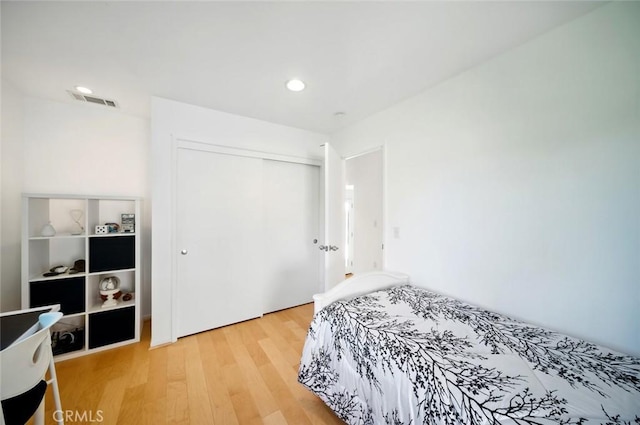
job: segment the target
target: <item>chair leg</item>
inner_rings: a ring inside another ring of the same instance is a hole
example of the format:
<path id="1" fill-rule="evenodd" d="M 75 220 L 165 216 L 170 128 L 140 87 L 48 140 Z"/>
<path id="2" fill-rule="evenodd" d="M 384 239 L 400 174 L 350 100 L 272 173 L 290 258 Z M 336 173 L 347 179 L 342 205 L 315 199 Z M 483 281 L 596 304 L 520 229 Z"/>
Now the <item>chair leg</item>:
<path id="1" fill-rule="evenodd" d="M 58 425 L 64 425 L 64 412 L 62 411 L 61 400 L 57 380 L 57 376 L 54 361 L 51 357 L 49 370 L 50 378 L 51 379 L 47 382 L 52 385 L 54 401 L 55 409 L 54 413 L 54 417 Z"/>
<path id="2" fill-rule="evenodd" d="M 34 424 L 37 425 L 44 425 L 45 423 L 45 401 L 44 396 L 39 406 L 34 415 Z"/>

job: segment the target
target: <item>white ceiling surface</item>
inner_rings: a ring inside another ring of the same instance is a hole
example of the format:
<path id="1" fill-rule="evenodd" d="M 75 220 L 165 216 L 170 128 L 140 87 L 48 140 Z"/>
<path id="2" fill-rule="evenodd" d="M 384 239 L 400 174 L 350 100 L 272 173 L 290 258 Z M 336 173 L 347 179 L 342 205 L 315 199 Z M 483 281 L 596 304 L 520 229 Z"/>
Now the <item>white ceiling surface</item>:
<path id="1" fill-rule="evenodd" d="M 598 2 L 562 1 L 542 2 L 538 1 L 318 2 L 56 2 L 1 1 L 2 76 L 28 95 L 66 102 L 76 102 L 65 91 L 81 84 L 93 89 L 95 95 L 116 100 L 123 112 L 146 117 L 150 116 L 150 96 L 158 96 L 231 113 L 324 133 L 330 133 L 392 105 L 600 6 Z M 307 89 L 299 94 L 284 89 L 285 79 L 299 77 L 307 83 Z M 341 118 L 335 112 L 346 112 Z"/>

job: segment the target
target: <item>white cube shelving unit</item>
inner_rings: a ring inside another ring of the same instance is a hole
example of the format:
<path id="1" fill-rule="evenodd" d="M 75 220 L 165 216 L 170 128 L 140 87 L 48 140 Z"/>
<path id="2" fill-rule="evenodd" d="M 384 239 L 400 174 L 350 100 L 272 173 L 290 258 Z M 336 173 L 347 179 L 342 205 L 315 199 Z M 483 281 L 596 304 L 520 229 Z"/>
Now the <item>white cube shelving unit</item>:
<path id="1" fill-rule="evenodd" d="M 22 307 L 27 308 L 60 303 L 64 316 L 52 331 L 52 338 L 57 361 L 140 341 L 141 328 L 140 313 L 140 231 L 141 205 L 140 198 L 132 197 L 33 194 L 23 194 L 22 259 Z M 99 289 L 100 280 L 113 275 L 119 279 L 122 295 L 115 306 L 103 307 Z M 135 229 L 131 232 L 95 233 L 96 226 L 111 223 L 121 224 L 121 214 L 135 214 Z M 73 273 L 67 272 L 53 276 L 43 276 L 55 266 L 65 266 L 71 269 L 77 260 L 85 260 L 84 271 Z M 55 229 L 55 236 L 42 236 L 42 229 L 49 221 Z M 82 216 L 79 220 L 82 232 L 70 214 L 72 210 L 82 210 Z M 126 302 L 122 299 L 126 293 L 133 297 Z"/>

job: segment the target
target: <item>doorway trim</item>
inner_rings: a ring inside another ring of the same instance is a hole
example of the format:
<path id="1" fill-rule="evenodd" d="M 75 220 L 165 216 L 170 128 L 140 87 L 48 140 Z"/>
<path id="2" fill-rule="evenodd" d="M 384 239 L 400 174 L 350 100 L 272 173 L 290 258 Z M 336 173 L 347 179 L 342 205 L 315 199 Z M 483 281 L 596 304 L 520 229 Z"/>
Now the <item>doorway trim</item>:
<path id="1" fill-rule="evenodd" d="M 316 159 L 279 154 L 263 151 L 254 150 L 210 143 L 186 138 L 175 137 L 174 150 L 179 148 L 204 151 L 222 154 L 232 155 L 287 162 L 297 163 L 316 166 L 320 167 L 322 164 L 322 160 Z"/>

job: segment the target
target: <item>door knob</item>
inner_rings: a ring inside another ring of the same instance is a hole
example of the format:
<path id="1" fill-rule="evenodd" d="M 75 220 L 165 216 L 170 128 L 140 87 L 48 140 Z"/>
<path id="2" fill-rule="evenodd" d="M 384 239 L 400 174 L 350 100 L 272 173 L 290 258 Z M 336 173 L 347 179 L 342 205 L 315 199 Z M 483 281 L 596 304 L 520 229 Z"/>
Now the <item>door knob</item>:
<path id="1" fill-rule="evenodd" d="M 320 250 L 328 252 L 331 251 L 336 251 L 340 248 L 339 247 L 331 245 L 320 245 L 319 248 Z"/>
<path id="2" fill-rule="evenodd" d="M 188 254 L 188 250 L 184 249 L 182 251 L 181 249 L 181 253 L 182 255 L 186 255 Z"/>

